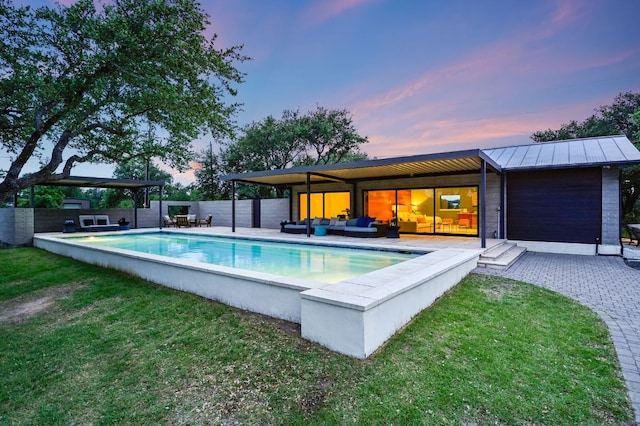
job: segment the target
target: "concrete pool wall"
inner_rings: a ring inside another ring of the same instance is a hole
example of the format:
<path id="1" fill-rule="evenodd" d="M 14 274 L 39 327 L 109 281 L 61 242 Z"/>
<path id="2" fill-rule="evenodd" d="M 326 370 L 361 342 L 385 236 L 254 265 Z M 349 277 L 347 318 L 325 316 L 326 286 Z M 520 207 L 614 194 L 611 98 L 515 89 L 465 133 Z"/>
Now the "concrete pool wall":
<path id="1" fill-rule="evenodd" d="M 35 234 L 33 246 L 85 262 L 123 271 L 171 288 L 192 293 L 239 308 L 301 324 L 302 337 L 320 344 L 332 350 L 354 357 L 363 359 L 370 355 L 421 311 L 454 286 L 476 266 L 481 250 L 459 249 L 441 249 L 407 261 L 334 284 L 329 284 L 262 273 L 106 247 L 89 246 L 66 239 L 63 234 L 51 235 Z"/>

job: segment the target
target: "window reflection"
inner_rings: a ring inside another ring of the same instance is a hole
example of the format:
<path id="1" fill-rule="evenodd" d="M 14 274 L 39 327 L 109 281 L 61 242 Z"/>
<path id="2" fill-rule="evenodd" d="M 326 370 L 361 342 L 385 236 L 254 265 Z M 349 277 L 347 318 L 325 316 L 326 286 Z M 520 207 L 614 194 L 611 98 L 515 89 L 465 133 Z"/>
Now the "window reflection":
<path id="1" fill-rule="evenodd" d="M 350 205 L 350 192 L 324 192 L 322 193 L 311 193 L 310 214 L 310 218 L 328 218 L 342 216 L 348 216 Z M 307 217 L 307 193 L 299 193 L 299 219 L 302 220 Z"/>
<path id="2" fill-rule="evenodd" d="M 477 235 L 478 227 L 477 210 L 478 206 L 476 186 L 464 187 L 428 188 L 393 190 L 378 190 L 365 192 L 365 214 L 387 223 L 399 225 L 399 230 L 404 233 Z"/>

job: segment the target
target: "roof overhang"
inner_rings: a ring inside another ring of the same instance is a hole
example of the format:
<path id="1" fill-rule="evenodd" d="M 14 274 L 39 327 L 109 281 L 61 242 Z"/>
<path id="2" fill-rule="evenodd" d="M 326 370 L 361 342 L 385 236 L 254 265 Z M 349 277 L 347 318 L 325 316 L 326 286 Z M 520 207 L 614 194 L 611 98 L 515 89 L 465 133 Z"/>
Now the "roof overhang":
<path id="1" fill-rule="evenodd" d="M 309 181 L 315 184 L 319 183 L 340 182 L 350 183 L 383 179 L 394 179 L 480 172 L 482 161 L 486 161 L 487 168 L 500 172 L 502 168 L 480 149 L 454 152 L 430 154 L 361 161 L 357 162 L 298 167 L 287 169 L 244 173 L 227 175 L 221 178 L 225 181 L 234 181 L 246 183 L 277 186 L 292 186 L 306 183 L 309 175 Z"/>
<path id="2" fill-rule="evenodd" d="M 44 182 L 37 185 L 42 186 L 56 186 L 77 187 L 100 188 L 123 189 L 132 189 L 132 190 L 150 187 L 163 187 L 166 183 L 163 181 L 140 180 L 128 179 L 119 179 L 107 178 L 89 177 L 71 176 L 69 177 L 49 182 Z"/>

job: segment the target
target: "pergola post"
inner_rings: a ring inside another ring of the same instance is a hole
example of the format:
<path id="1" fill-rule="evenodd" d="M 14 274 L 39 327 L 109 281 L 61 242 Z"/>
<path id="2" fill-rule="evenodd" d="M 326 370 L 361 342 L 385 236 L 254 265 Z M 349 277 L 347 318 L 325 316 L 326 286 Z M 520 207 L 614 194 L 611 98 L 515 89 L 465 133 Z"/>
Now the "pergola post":
<path id="1" fill-rule="evenodd" d="M 163 222 L 162 218 L 163 214 L 162 206 L 163 192 L 163 186 L 159 186 L 159 218 L 158 216 L 159 222 L 159 228 L 162 229 L 163 227 Z"/>
<path id="2" fill-rule="evenodd" d="M 137 208 L 138 194 L 138 190 L 136 187 L 134 190 L 133 188 L 134 195 L 133 199 L 134 203 L 134 229 L 137 229 L 138 227 L 138 212 Z"/>
<path id="3" fill-rule="evenodd" d="M 236 207 L 235 203 L 236 193 L 235 195 L 236 189 L 235 180 L 232 180 L 232 209 L 232 232 L 235 233 L 236 223 Z"/>
<path id="4" fill-rule="evenodd" d="M 480 218 L 481 216 L 480 225 L 481 248 L 486 248 L 486 185 L 487 181 L 486 174 L 486 161 L 483 159 L 481 159 L 481 172 L 480 195 Z"/>
<path id="5" fill-rule="evenodd" d="M 310 237 L 311 231 L 310 206 L 311 208 L 310 189 L 311 185 L 310 178 L 311 175 L 308 171 L 306 174 L 306 185 L 307 197 L 307 201 L 306 212 L 307 210 L 306 219 L 306 223 L 307 237 Z"/>

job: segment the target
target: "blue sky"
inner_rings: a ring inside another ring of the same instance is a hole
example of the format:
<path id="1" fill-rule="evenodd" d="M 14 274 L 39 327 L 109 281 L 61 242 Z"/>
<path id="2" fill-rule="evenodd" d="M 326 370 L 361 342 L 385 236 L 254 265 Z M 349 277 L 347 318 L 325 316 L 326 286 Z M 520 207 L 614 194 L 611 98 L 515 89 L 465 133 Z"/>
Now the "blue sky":
<path id="1" fill-rule="evenodd" d="M 235 100 L 243 104 L 243 111 L 236 117 L 240 126 L 272 115 L 278 118 L 285 109 L 313 110 L 318 105 L 331 109 L 348 109 L 360 134 L 370 138 L 362 150 L 377 158 L 529 143 L 531 133 L 589 117 L 597 106 L 611 103 L 619 92 L 640 91 L 640 0 L 439 1 L 389 0 L 244 0 L 208 1 L 202 6 L 212 18 L 211 32 L 217 33 L 219 47 L 244 44 L 244 53 L 254 59 L 238 66 L 247 74 Z M 210 136 L 195 142 L 196 149 L 209 146 Z M 173 176 L 183 184 L 191 180 L 192 173 Z"/>

